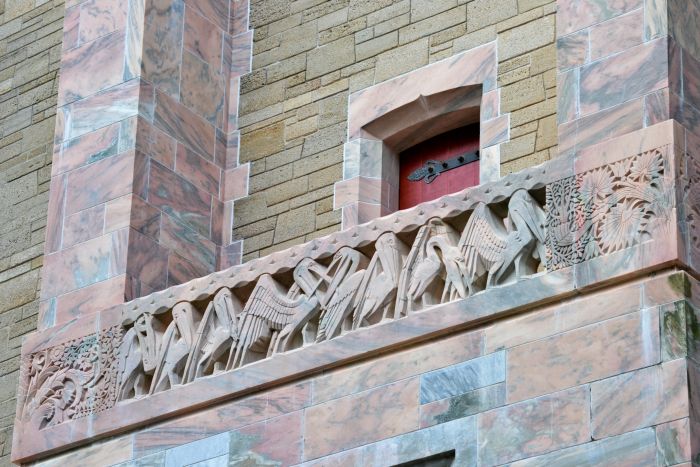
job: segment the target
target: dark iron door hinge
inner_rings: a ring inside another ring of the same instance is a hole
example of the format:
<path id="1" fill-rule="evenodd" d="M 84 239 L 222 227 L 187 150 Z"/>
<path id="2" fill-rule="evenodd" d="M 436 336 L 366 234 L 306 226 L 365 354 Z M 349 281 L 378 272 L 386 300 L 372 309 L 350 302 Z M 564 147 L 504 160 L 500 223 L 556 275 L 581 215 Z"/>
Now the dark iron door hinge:
<path id="1" fill-rule="evenodd" d="M 418 182 L 424 179 L 427 184 L 431 183 L 442 173 L 457 168 L 475 161 L 480 160 L 479 151 L 465 154 L 443 161 L 429 160 L 425 162 L 424 166 L 414 171 L 408 176 L 408 180 Z"/>

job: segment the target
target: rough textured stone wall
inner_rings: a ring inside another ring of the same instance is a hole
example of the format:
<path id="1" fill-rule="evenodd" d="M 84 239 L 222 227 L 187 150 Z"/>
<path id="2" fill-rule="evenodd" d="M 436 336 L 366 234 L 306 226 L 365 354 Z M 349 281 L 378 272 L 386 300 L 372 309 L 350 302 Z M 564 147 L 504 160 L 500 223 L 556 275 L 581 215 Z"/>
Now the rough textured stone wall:
<path id="1" fill-rule="evenodd" d="M 8 465 L 15 408 L 15 393 L 18 380 L 18 364 L 22 336 L 35 329 L 38 309 L 38 291 L 43 252 L 51 161 L 57 87 L 57 73 L 60 57 L 64 7 L 61 0 L 0 0 L 0 465 Z"/>
<path id="2" fill-rule="evenodd" d="M 501 148 L 502 173 L 507 173 L 548 160 L 557 151 L 556 100 L 555 0 L 301 0 L 295 1 L 259 0 L 251 3 L 250 20 L 254 30 L 253 71 L 241 80 L 240 118 L 241 138 L 240 163 L 250 163 L 249 197 L 235 201 L 235 236 L 244 239 L 244 260 L 256 257 L 338 230 L 340 226 L 340 211 L 333 211 L 333 183 L 342 179 L 343 144 L 346 140 L 348 95 L 353 92 L 497 39 L 499 52 L 499 86 L 501 90 L 501 112 L 510 113 L 510 141 Z"/>

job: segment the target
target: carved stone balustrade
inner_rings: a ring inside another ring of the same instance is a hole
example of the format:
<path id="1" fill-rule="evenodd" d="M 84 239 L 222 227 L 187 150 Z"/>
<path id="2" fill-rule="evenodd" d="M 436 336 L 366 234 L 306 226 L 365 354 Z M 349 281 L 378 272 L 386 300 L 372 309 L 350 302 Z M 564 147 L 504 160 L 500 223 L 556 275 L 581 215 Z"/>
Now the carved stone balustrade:
<path id="1" fill-rule="evenodd" d="M 700 244 L 697 225 L 700 214 L 700 146 L 679 126 L 669 121 L 501 179 L 304 244 L 32 335 L 23 345 L 19 404 L 13 451 L 16 461 L 28 461 L 96 439 L 131 430 L 223 400 L 232 399 L 366 357 L 568 297 L 616 279 L 668 267 L 698 267 Z"/>

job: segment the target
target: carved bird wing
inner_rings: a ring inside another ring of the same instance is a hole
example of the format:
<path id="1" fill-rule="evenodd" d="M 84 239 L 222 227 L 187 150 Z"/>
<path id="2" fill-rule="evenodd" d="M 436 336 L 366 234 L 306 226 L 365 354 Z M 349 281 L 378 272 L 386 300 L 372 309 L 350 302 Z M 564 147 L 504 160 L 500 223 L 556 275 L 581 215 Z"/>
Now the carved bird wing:
<path id="1" fill-rule="evenodd" d="M 256 286 L 243 311 L 243 321 L 246 322 L 254 318 L 265 321 L 273 330 L 280 330 L 285 326 L 291 322 L 305 296 L 292 300 L 286 298 L 283 292 L 277 284 L 268 276 L 263 276 Z"/>
<path id="2" fill-rule="evenodd" d="M 353 309 L 354 299 L 361 284 L 365 271 L 359 271 L 348 278 L 339 286 L 336 292 L 330 301 L 320 323 L 316 343 L 333 338 L 339 333 L 343 321 Z"/>
<path id="3" fill-rule="evenodd" d="M 256 285 L 242 313 L 239 331 L 239 340 L 235 358 L 227 367 L 242 364 L 245 357 L 245 353 L 272 330 L 281 331 L 284 327 L 293 322 L 299 313 L 303 311 L 303 305 L 308 299 L 303 295 L 295 300 L 288 299 L 282 287 L 268 275 L 263 275 Z"/>
<path id="4" fill-rule="evenodd" d="M 466 266 L 468 271 L 472 272 L 476 270 L 479 257 L 489 262 L 494 262 L 498 260 L 507 247 L 507 240 L 508 234 L 502 222 L 485 203 L 480 203 L 471 215 L 460 240 L 459 246 L 466 259 Z"/>

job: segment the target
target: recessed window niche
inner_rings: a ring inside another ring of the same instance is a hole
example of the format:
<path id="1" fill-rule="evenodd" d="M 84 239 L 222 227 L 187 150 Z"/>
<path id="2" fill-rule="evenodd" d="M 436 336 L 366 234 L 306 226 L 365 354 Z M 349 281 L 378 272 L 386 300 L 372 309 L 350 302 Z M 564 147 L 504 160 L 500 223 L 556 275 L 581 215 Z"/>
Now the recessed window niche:
<path id="1" fill-rule="evenodd" d="M 348 138 L 344 151 L 343 180 L 335 185 L 335 209 L 342 209 L 343 229 L 355 226 L 398 210 L 401 168 L 400 153 L 431 139 L 460 128 L 480 126 L 478 183 L 499 179 L 500 166 L 499 145 L 494 143 L 507 139 L 510 118 L 499 114 L 499 92 L 496 88 L 497 52 L 495 43 L 490 43 L 354 93 L 349 97 Z"/>

